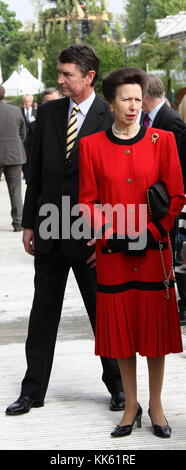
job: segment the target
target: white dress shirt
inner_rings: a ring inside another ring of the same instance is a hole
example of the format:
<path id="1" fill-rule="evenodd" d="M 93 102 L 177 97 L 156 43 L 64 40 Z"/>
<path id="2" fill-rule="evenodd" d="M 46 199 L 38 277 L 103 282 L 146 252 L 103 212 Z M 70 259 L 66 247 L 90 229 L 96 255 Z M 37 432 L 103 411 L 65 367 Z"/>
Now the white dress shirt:
<path id="1" fill-rule="evenodd" d="M 74 106 L 78 106 L 79 108 L 79 110 L 76 115 L 77 115 L 77 133 L 80 130 L 87 114 L 95 98 L 95 93 L 94 89 L 93 91 L 89 97 L 78 105 L 70 98 L 70 101 L 68 118 L 69 120 Z"/>
<path id="2" fill-rule="evenodd" d="M 160 103 L 155 107 L 148 113 L 150 119 L 149 126 L 149 127 L 153 127 L 153 122 L 155 119 L 156 115 L 163 105 L 164 105 L 165 101 L 164 99 L 161 103 Z"/>

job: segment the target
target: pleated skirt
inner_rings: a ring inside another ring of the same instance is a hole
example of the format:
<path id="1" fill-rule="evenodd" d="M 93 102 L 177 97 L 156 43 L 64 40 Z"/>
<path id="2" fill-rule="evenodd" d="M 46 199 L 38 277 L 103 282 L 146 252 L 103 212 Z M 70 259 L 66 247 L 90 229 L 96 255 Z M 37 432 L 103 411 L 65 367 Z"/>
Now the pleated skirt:
<path id="1" fill-rule="evenodd" d="M 99 256 L 100 252 L 98 249 L 98 260 L 97 264 L 98 284 L 96 316 L 95 354 L 105 357 L 114 358 L 118 358 L 129 357 L 138 353 L 142 356 L 156 357 L 172 353 L 177 353 L 182 352 L 182 342 L 179 315 L 174 284 L 174 276 L 171 277 L 171 287 L 169 289 L 169 299 L 166 298 L 166 290 L 162 281 L 163 277 L 160 256 L 159 252 L 149 254 L 144 258 L 127 257 L 119 254 L 112 255 L 110 258 L 106 256 Z M 170 255 L 169 250 L 165 250 L 164 256 L 166 261 L 167 273 L 170 266 Z M 118 285 L 121 291 L 118 291 Z"/>

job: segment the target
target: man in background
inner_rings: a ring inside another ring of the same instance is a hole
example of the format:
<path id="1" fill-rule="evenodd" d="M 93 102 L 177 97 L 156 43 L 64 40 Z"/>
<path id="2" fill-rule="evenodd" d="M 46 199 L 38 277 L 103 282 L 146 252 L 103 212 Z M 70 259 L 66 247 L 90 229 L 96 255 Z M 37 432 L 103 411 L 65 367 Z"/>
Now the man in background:
<path id="1" fill-rule="evenodd" d="M 27 159 L 26 169 L 26 173 L 25 178 L 27 184 L 28 181 L 30 164 L 30 160 L 32 151 L 32 147 L 33 143 L 35 129 L 36 123 L 36 119 L 35 119 L 30 122 L 28 127 L 27 130 L 26 147 Z M 41 104 L 45 104 L 49 101 L 59 99 L 60 97 L 59 91 L 53 87 L 51 87 L 44 90 L 41 95 Z"/>
<path id="2" fill-rule="evenodd" d="M 27 184 L 28 176 L 29 161 L 30 155 L 30 136 L 32 133 L 32 123 L 34 123 L 36 119 L 37 114 L 37 110 L 33 103 L 34 97 L 30 94 L 26 94 L 23 98 L 23 105 L 21 108 L 22 113 L 25 121 L 26 127 L 26 138 L 24 144 L 27 160 L 26 158 L 26 162 L 22 167 L 22 169 L 25 181 Z"/>
<path id="3" fill-rule="evenodd" d="M 60 96 L 59 92 L 56 88 L 52 87 L 48 87 L 50 88 L 46 88 L 42 93 L 41 96 L 41 100 L 42 104 L 43 104 L 51 100 L 55 100 L 60 98 Z"/>
<path id="4" fill-rule="evenodd" d="M 8 188 L 11 204 L 11 210 L 12 224 L 15 232 L 22 230 L 21 225 L 23 202 L 22 203 L 21 180 L 21 175 L 22 165 L 27 161 L 23 144 L 26 136 L 26 126 L 21 112 L 18 107 L 5 103 L 4 98 L 5 94 L 5 90 L 3 86 L 0 86 L 0 178 L 3 172 Z"/>
<path id="5" fill-rule="evenodd" d="M 26 124 L 28 124 L 36 119 L 37 114 L 37 110 L 33 105 L 33 95 L 29 94 L 25 94 L 23 98 L 23 102 L 22 111 Z"/>
<path id="6" fill-rule="evenodd" d="M 164 86 L 161 80 L 156 76 L 149 74 L 149 80 L 147 92 L 143 100 L 143 109 L 146 114 L 142 116 L 142 123 L 148 127 L 159 128 L 164 130 L 173 132 L 176 140 L 183 176 L 185 175 L 185 169 L 186 161 L 183 155 L 186 156 L 185 145 L 186 139 L 182 138 L 186 135 L 186 125 L 179 115 L 178 112 L 171 107 L 166 103 Z M 183 274 L 175 272 L 177 285 L 180 298 L 179 302 L 180 318 L 181 324 L 186 324 L 186 311 L 184 287 L 185 283 L 183 279 Z M 175 264 L 176 242 L 178 230 L 178 221 L 177 219 L 175 226 L 170 234 L 173 251 L 174 264 Z M 168 154 L 166 158 L 169 158 Z"/>

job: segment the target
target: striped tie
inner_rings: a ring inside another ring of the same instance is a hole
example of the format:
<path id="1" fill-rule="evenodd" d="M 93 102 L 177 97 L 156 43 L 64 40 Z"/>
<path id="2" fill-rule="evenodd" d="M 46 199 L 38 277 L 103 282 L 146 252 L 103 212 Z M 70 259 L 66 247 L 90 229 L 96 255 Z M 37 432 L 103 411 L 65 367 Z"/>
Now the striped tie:
<path id="1" fill-rule="evenodd" d="M 76 107 L 73 107 L 71 115 L 68 123 L 67 132 L 67 140 L 66 153 L 66 157 L 67 159 L 70 155 L 70 153 L 74 144 L 75 140 L 77 136 L 77 117 L 76 113 L 79 111 L 79 107 L 78 106 L 74 106 Z"/>

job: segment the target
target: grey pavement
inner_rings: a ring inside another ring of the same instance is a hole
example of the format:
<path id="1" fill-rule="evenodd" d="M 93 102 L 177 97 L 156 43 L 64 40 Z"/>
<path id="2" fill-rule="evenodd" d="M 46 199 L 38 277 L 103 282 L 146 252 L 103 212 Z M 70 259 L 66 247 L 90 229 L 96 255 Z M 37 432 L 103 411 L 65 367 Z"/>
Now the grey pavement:
<path id="1" fill-rule="evenodd" d="M 109 411 L 109 396 L 105 387 L 101 380 L 101 366 L 99 358 L 94 355 L 94 340 L 85 309 L 72 273 L 70 273 L 66 292 L 62 318 L 60 324 L 52 373 L 44 407 L 32 409 L 28 414 L 11 417 L 5 415 L 5 408 L 18 397 L 20 390 L 20 383 L 25 371 L 26 366 L 24 348 L 27 331 L 28 320 L 33 294 L 33 258 L 25 253 L 22 246 L 22 233 L 13 233 L 10 221 L 10 207 L 6 185 L 3 180 L 0 184 L 0 349 L 1 366 L 0 407 L 0 450 L 88 450 L 135 450 L 139 449 L 146 450 L 177 450 L 186 449 L 186 381 L 185 376 L 186 368 L 186 350 L 181 354 L 168 355 L 166 361 L 166 370 L 163 393 L 163 400 L 166 416 L 173 430 L 171 439 L 163 440 L 154 436 L 150 429 L 150 422 L 147 414 L 148 404 L 148 379 L 146 363 L 146 359 L 138 356 L 138 393 L 139 401 L 144 411 L 141 429 L 135 429 L 130 436 L 118 439 L 111 438 L 110 433 L 120 419 L 120 413 Z M 182 327 L 184 347 L 186 349 L 186 326 Z M 25 188 L 23 181 L 23 193 Z"/>

